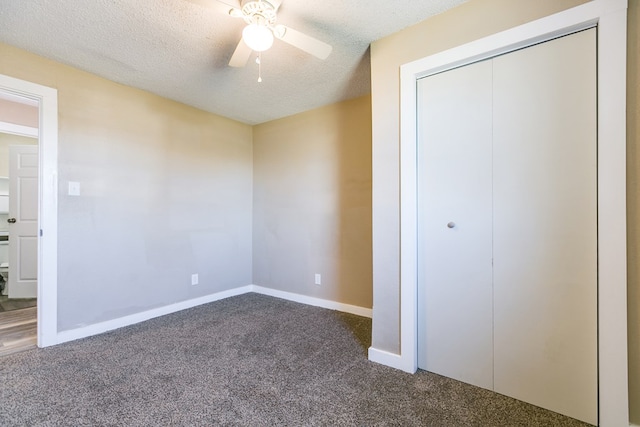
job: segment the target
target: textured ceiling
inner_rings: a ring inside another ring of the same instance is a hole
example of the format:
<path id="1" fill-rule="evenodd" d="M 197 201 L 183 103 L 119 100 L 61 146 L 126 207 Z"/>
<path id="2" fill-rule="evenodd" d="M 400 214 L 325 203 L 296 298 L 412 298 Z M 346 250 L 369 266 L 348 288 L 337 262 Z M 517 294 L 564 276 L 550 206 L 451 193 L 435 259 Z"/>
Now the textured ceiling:
<path id="1" fill-rule="evenodd" d="M 331 44 L 334 52 L 324 62 L 277 39 L 271 49 L 262 54 L 262 83 L 257 82 L 257 65 L 251 59 L 245 68 L 230 68 L 227 64 L 241 36 L 244 21 L 226 15 L 215 0 L 0 0 L 0 41 L 124 84 L 135 87 L 214 113 L 250 124 L 260 123 L 370 93 L 370 65 L 368 48 L 370 43 L 460 4 L 466 0 L 284 0 L 278 12 L 278 22 Z M 209 1 L 212 7 L 203 6 Z"/>

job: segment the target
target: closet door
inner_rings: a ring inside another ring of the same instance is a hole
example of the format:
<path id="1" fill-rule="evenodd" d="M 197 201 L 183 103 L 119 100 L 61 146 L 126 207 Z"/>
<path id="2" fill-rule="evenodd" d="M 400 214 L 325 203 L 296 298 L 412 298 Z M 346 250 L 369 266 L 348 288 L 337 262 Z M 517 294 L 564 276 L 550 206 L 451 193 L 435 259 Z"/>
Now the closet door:
<path id="1" fill-rule="evenodd" d="M 491 169 L 491 61 L 485 61 L 422 79 L 418 83 L 419 134 L 418 139 L 418 183 L 419 301 L 419 367 L 423 369 L 486 388 L 493 388 L 492 290 Z"/>
<path id="2" fill-rule="evenodd" d="M 493 140 L 494 147 L 493 182 L 494 208 L 494 323 L 495 391 L 597 425 L 597 261 L 596 84 L 595 28 L 499 57 L 494 59 Z"/>

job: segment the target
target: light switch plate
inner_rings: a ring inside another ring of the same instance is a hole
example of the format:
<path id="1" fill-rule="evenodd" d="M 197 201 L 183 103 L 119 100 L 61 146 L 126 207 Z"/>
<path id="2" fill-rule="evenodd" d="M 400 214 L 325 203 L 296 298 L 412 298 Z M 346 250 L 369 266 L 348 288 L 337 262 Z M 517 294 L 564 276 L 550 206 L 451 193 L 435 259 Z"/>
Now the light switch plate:
<path id="1" fill-rule="evenodd" d="M 68 195 L 73 196 L 79 196 L 80 194 L 80 184 L 79 182 L 75 182 L 69 181 L 68 186 Z"/>

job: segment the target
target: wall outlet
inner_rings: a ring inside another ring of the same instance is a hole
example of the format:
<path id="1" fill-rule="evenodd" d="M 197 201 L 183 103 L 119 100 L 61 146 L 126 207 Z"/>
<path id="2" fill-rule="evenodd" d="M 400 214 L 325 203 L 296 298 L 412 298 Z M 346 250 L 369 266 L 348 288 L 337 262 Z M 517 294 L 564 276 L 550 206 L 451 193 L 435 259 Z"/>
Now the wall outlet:
<path id="1" fill-rule="evenodd" d="M 191 277 L 191 285 L 197 285 L 199 282 L 199 275 L 197 274 L 192 274 Z"/>
<path id="2" fill-rule="evenodd" d="M 317 285 L 321 285 L 321 274 L 317 273 L 315 275 L 315 284 Z"/>

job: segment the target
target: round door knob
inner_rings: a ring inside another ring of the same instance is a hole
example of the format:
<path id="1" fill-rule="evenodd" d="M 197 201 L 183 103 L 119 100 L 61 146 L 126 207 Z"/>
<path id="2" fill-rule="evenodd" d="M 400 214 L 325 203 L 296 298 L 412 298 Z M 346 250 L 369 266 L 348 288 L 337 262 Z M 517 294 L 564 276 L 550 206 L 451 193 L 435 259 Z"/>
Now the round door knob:
<path id="1" fill-rule="evenodd" d="M 16 223 L 16 219 L 14 218 L 9 218 L 8 217 L 7 222 L 12 224 L 15 223 Z"/>
<path id="2" fill-rule="evenodd" d="M 453 222 L 449 222 L 448 224 L 447 222 L 447 227 L 451 229 L 455 227 L 456 224 Z"/>

